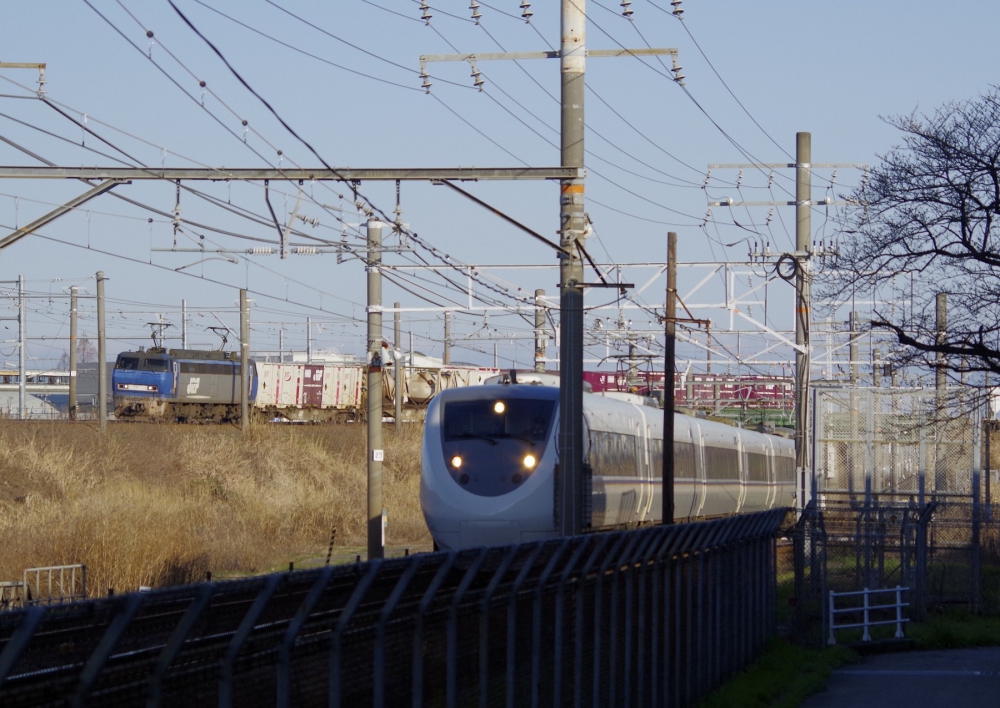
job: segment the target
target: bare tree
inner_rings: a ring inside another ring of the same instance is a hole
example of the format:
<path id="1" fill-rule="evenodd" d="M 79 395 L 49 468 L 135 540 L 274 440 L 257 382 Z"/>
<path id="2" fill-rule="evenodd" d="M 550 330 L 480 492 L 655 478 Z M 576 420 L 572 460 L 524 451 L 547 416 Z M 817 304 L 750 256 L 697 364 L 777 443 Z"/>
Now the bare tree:
<path id="1" fill-rule="evenodd" d="M 97 361 L 97 350 L 95 345 L 85 336 L 81 336 L 77 344 L 77 357 L 79 363 L 89 363 Z"/>
<path id="2" fill-rule="evenodd" d="M 842 226 L 846 239 L 832 269 L 819 277 L 827 294 L 850 291 L 879 292 L 883 301 L 895 301 L 895 307 L 881 306 L 874 311 L 872 327 L 892 332 L 901 346 L 896 355 L 901 364 L 933 366 L 941 354 L 949 371 L 987 371 L 1000 373 L 1000 192 L 1000 91 L 995 87 L 977 99 L 946 104 L 929 115 L 919 114 L 884 119 L 903 133 L 903 142 L 890 150 L 849 198 L 855 203 Z M 943 291 L 948 299 L 948 332 L 941 338 L 936 332 L 935 299 Z"/>

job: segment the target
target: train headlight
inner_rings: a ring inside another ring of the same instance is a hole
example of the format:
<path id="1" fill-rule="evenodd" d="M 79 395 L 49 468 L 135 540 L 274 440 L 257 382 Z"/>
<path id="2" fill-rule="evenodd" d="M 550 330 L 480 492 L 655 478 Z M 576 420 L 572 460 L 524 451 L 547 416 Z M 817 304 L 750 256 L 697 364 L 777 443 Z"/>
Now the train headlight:
<path id="1" fill-rule="evenodd" d="M 505 404 L 501 401 L 497 401 L 494 405 L 493 409 L 494 409 L 495 413 L 500 414 L 504 413 L 505 409 Z"/>
<path id="2" fill-rule="evenodd" d="M 529 469 L 533 469 L 537 462 L 536 458 L 533 455 L 529 454 L 524 457 L 523 461 L 524 467 Z"/>
<path id="3" fill-rule="evenodd" d="M 451 464 L 454 469 L 459 469 L 462 465 L 463 460 L 460 456 L 456 455 L 450 460 Z"/>

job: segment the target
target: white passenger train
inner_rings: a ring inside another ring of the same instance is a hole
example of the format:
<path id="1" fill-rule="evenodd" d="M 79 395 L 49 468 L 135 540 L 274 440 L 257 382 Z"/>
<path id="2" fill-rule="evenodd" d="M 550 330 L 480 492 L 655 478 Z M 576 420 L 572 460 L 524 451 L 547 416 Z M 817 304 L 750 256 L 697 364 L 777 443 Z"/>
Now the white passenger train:
<path id="1" fill-rule="evenodd" d="M 442 391 L 431 403 L 427 413 L 422 450 L 421 504 L 426 521 L 437 547 L 445 549 L 524 542 L 556 536 L 554 469 L 558 462 L 558 387 L 537 384 L 507 383 Z M 675 418 L 675 520 L 693 520 L 792 506 L 794 495 L 794 449 L 792 441 L 676 413 Z M 592 529 L 614 528 L 661 521 L 663 411 L 658 409 L 585 392 L 584 397 L 585 463 L 590 474 L 591 500 L 587 525 Z"/>

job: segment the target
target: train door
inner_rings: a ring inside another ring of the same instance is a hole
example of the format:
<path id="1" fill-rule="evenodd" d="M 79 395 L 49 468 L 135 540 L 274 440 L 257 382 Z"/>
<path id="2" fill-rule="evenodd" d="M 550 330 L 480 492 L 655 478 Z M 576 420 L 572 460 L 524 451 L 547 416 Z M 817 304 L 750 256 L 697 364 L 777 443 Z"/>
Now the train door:
<path id="1" fill-rule="evenodd" d="M 638 478 L 637 505 L 635 512 L 637 521 L 645 521 L 649 519 L 649 513 L 652 495 L 652 469 L 649 458 L 648 437 L 648 431 L 641 416 L 639 422 L 635 422 L 636 458 L 636 470 Z"/>
<path id="2" fill-rule="evenodd" d="M 302 386 L 302 407 L 322 408 L 323 381 L 323 365 L 305 365 L 304 368 Z"/>
<path id="3" fill-rule="evenodd" d="M 704 442 L 701 427 L 693 420 L 690 426 L 694 456 L 694 477 L 692 485 L 692 495 L 690 511 L 690 517 L 696 517 L 702 514 L 705 502 L 707 489 L 706 466 L 704 451 Z"/>
<path id="4" fill-rule="evenodd" d="M 765 440 L 765 452 L 767 460 L 767 491 L 766 508 L 773 508 L 775 504 L 777 491 L 776 482 L 776 466 L 775 451 L 773 441 L 769 438 Z"/>
<path id="5" fill-rule="evenodd" d="M 739 513 L 744 506 L 747 496 L 747 490 L 749 478 L 747 457 L 748 451 L 744 443 L 742 436 L 736 436 L 735 440 L 737 451 L 737 458 L 739 461 L 739 489 L 736 502 L 736 512 Z"/>

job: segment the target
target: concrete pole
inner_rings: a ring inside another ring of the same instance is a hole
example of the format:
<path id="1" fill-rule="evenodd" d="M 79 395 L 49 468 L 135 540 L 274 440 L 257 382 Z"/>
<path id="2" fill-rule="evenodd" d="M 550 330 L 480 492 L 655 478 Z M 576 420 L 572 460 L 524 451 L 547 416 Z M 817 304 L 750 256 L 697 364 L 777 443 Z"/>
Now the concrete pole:
<path id="1" fill-rule="evenodd" d="M 946 339 L 947 325 L 947 293 L 938 293 L 936 297 L 936 341 L 938 345 L 943 345 Z M 944 392 L 947 385 L 946 370 L 946 359 L 944 353 L 938 353 L 936 359 L 936 388 L 940 399 Z"/>
<path id="2" fill-rule="evenodd" d="M 556 519 L 558 532 L 564 536 L 579 534 L 590 521 L 583 518 L 583 364 L 584 315 L 583 308 L 583 266 L 577 242 L 584 240 L 586 222 L 584 198 L 584 180 L 581 172 L 580 176 L 562 181 L 560 189 L 560 244 L 568 254 L 560 254 L 560 309 L 561 339 L 560 344 L 559 471 L 556 481 Z M 561 166 L 584 168 L 584 128 L 586 0 L 561 0 Z"/>
<path id="3" fill-rule="evenodd" d="M 367 285 L 368 310 L 367 321 L 368 357 L 369 361 L 367 382 L 368 482 L 367 512 L 368 516 L 367 537 L 368 559 L 383 558 L 384 552 L 382 482 L 383 443 L 382 438 L 382 313 L 382 293 L 380 267 L 382 255 L 382 223 L 371 217 L 367 223 L 368 254 Z"/>
<path id="4" fill-rule="evenodd" d="M 444 314 L 444 344 L 443 363 L 448 366 L 451 362 L 451 312 L 447 310 Z"/>
<path id="5" fill-rule="evenodd" d="M 795 457 L 800 492 L 797 496 L 797 505 L 800 509 L 804 506 L 807 487 L 807 470 L 810 458 L 809 444 L 810 434 L 809 390 L 811 361 L 810 350 L 810 288 L 808 251 L 810 247 L 811 227 L 811 134 L 806 132 L 796 133 L 796 204 L 795 339 L 797 347 L 795 365 Z"/>
<path id="6" fill-rule="evenodd" d="M 636 353 L 637 338 L 635 332 L 630 332 L 627 337 L 628 345 L 628 358 L 627 362 L 628 368 L 626 379 L 627 390 L 631 393 L 633 389 L 638 387 L 639 382 L 638 369 L 638 364 L 635 357 Z"/>
<path id="7" fill-rule="evenodd" d="M 307 362 L 312 362 L 312 334 L 311 317 L 307 317 L 306 328 L 306 356 Z"/>
<path id="8" fill-rule="evenodd" d="M 106 356 L 105 295 L 105 277 L 103 271 L 96 272 L 98 347 L 98 412 L 99 428 L 101 435 L 106 434 L 108 418 L 107 400 L 108 396 L 107 387 Z"/>
<path id="9" fill-rule="evenodd" d="M 181 345 L 182 349 L 188 349 L 188 321 L 187 302 L 185 298 L 182 302 L 182 319 L 181 336 L 182 340 Z"/>
<path id="10" fill-rule="evenodd" d="M 395 359 L 393 363 L 394 377 L 394 414 L 395 428 L 397 432 L 401 431 L 402 421 L 403 375 L 401 356 L 402 349 L 401 344 L 401 313 L 399 312 L 400 302 L 394 302 L 394 330 L 393 347 Z"/>
<path id="11" fill-rule="evenodd" d="M 662 480 L 662 495 L 661 524 L 672 524 L 674 517 L 674 452 L 673 448 L 674 432 L 674 392 L 676 336 L 676 232 L 668 232 L 667 264 L 667 281 L 665 305 L 664 392 L 664 402 Z"/>
<path id="12" fill-rule="evenodd" d="M 934 426 L 939 429 L 935 439 L 939 439 L 944 418 L 944 409 L 947 404 L 946 395 L 947 382 L 946 371 L 946 359 L 944 353 L 938 353 L 936 357 L 935 385 L 936 391 L 936 406 Z M 937 293 L 936 300 L 936 341 L 939 346 L 946 342 L 947 325 L 947 293 Z M 947 477 L 945 460 L 943 459 L 944 451 L 943 447 L 935 443 L 935 483 L 934 492 L 947 492 Z"/>
<path id="13" fill-rule="evenodd" d="M 246 289 L 240 289 L 240 337 L 241 345 L 240 368 L 240 428 L 244 433 L 249 429 L 249 385 L 251 380 L 250 373 L 249 353 L 250 347 L 249 313 Z"/>
<path id="14" fill-rule="evenodd" d="M 27 376 L 26 335 L 26 304 L 24 275 L 19 275 L 18 280 L 19 306 L 18 324 L 19 346 L 19 419 L 23 421 L 26 417 L 27 404 L 26 381 Z"/>
<path id="15" fill-rule="evenodd" d="M 499 368 L 498 345 L 495 341 L 493 347 L 493 368 L 497 369 Z"/>
<path id="16" fill-rule="evenodd" d="M 284 332 L 283 328 L 279 328 L 279 363 L 283 363 L 284 338 Z"/>
<path id="17" fill-rule="evenodd" d="M 535 363 L 534 368 L 536 372 L 545 372 L 545 360 L 546 351 L 544 335 L 545 327 L 545 316 L 544 301 L 545 291 L 542 289 L 535 289 L 535 319 L 534 324 L 535 346 Z"/>
<path id="18" fill-rule="evenodd" d="M 78 312 L 78 286 L 72 286 L 70 292 L 70 310 L 69 377 L 69 391 L 68 412 L 70 420 L 77 420 L 77 389 L 78 373 L 77 350 Z"/>

